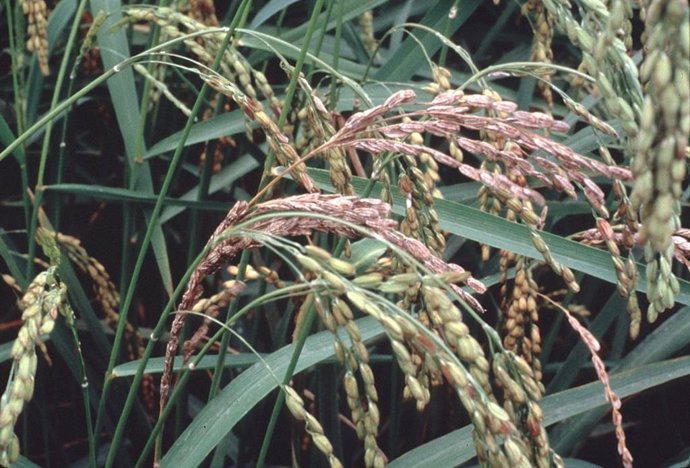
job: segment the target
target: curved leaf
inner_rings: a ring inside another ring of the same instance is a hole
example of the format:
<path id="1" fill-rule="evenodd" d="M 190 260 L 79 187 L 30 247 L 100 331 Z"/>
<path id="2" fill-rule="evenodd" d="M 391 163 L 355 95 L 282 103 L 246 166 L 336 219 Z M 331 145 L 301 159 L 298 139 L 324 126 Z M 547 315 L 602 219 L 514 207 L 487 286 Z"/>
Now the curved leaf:
<path id="1" fill-rule="evenodd" d="M 47 185 L 44 190 L 49 191 L 67 193 L 74 195 L 78 195 L 99 200 L 106 200 L 124 203 L 137 203 L 141 205 L 154 205 L 157 198 L 153 195 L 142 194 L 142 192 L 123 188 L 113 187 L 99 186 L 87 184 L 69 183 L 59 184 Z M 164 202 L 172 207 L 179 208 L 189 207 L 192 208 L 219 211 L 227 211 L 228 207 L 227 203 L 208 201 L 201 201 L 185 199 L 166 198 Z"/>
<path id="2" fill-rule="evenodd" d="M 250 28 L 255 29 L 262 25 L 267 20 L 292 4 L 299 0 L 271 0 L 261 7 L 261 8 L 257 13 L 253 15 L 252 21 L 249 25 Z"/>
<path id="3" fill-rule="evenodd" d="M 390 468 L 424 468 L 430 466 L 455 466 L 474 457 L 471 427 L 467 426 L 436 439 L 408 452 L 389 463 Z M 690 355 L 679 358 L 638 367 L 612 375 L 610 382 L 615 392 L 622 398 L 685 376 L 690 375 Z M 597 381 L 545 397 L 542 401 L 541 406 L 544 412 L 544 424 L 549 425 L 595 408 L 608 406 L 601 383 Z"/>
<path id="4" fill-rule="evenodd" d="M 149 165 L 145 162 L 141 164 L 139 151 L 146 152 L 143 142 L 139 148 L 139 119 L 131 117 L 139 115 L 139 102 L 132 67 L 126 67 L 108 79 L 107 84 L 119 128 L 123 141 L 129 165 L 133 172 L 131 188 L 150 194 L 154 194 L 153 179 Z M 110 30 L 122 18 L 121 2 L 117 0 L 91 0 L 92 11 L 105 11 L 109 15 L 97 34 L 104 69 L 112 69 L 131 55 L 124 29 Z M 151 244 L 163 285 L 167 294 L 172 294 L 173 284 L 167 248 L 161 223 L 151 219 L 151 210 L 144 209 L 143 213 L 147 224 L 156 223 L 151 240 Z"/>
<path id="5" fill-rule="evenodd" d="M 221 114 L 207 120 L 194 124 L 185 143 L 185 147 L 191 145 L 215 139 L 224 136 L 236 135 L 245 131 L 245 117 L 241 110 L 235 110 L 230 112 Z M 179 131 L 163 139 L 150 148 L 144 156 L 145 160 L 169 151 L 173 151 L 178 145 L 183 132 Z"/>
<path id="6" fill-rule="evenodd" d="M 262 363 L 257 363 L 245 371 L 227 385 L 214 399 L 207 403 L 200 413 L 176 440 L 161 461 L 161 467 L 198 466 L 211 451 L 240 420 L 255 406 L 272 391 L 278 388 L 279 381 L 274 375 L 281 376 L 286 372 L 295 345 L 288 345 L 266 357 L 265 362 L 268 368 Z M 329 332 L 320 332 L 308 338 L 296 367 L 296 373 L 333 356 L 333 335 Z M 372 317 L 366 317 L 356 321 L 361 331 L 363 341 L 369 341 L 383 335 L 383 329 Z"/>

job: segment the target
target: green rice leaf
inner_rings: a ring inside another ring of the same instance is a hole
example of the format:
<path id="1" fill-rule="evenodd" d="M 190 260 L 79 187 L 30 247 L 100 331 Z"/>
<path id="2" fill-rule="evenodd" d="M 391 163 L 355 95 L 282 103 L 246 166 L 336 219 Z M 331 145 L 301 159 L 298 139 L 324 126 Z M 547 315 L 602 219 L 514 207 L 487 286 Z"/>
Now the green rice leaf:
<path id="1" fill-rule="evenodd" d="M 391 468 L 407 468 L 435 466 L 455 466 L 471 459 L 475 455 L 470 426 L 466 426 L 429 442 L 406 453 L 389 464 Z M 690 375 L 690 356 L 678 358 L 639 367 L 611 375 L 610 382 L 615 392 L 622 398 L 685 376 Z M 594 408 L 604 408 L 608 406 L 602 384 L 597 381 L 545 397 L 541 404 L 544 414 L 544 425 L 549 425 Z"/>
<path id="2" fill-rule="evenodd" d="M 257 363 L 234 379 L 212 400 L 206 404 L 199 414 L 175 441 L 161 461 L 161 467 L 182 466 L 198 466 L 228 432 L 254 407 L 279 385 L 279 378 L 285 373 L 295 345 L 288 345 L 266 357 L 265 362 L 268 368 L 262 363 Z M 296 367 L 296 373 L 333 356 L 333 335 L 329 332 L 320 332 L 308 338 Z M 356 321 L 365 342 L 383 335 L 383 330 L 373 318 L 367 317 Z"/>

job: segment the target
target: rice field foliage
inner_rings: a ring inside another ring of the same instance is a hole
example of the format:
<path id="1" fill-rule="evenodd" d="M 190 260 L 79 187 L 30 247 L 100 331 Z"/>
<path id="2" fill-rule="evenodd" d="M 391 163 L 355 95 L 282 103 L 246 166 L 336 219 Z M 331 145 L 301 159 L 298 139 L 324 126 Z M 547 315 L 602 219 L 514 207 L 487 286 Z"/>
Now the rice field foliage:
<path id="1" fill-rule="evenodd" d="M 4 0 L 0 5 L 4 73 L 0 76 L 1 208 L 0 466 L 493 466 L 681 466 L 690 459 L 689 380 L 690 237 L 687 168 L 690 157 L 690 8 L 687 0 L 367 1 L 162 1 L 144 4 L 114 0 Z"/>

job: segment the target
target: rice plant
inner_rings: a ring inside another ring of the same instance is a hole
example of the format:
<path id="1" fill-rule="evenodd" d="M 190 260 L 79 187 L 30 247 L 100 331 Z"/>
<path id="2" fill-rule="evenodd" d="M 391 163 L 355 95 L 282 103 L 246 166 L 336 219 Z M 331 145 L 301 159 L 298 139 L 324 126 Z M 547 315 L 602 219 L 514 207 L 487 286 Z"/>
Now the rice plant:
<path id="1" fill-rule="evenodd" d="M 98 0 L 6 0 L 0 5 L 5 72 L 0 78 L 0 172 L 3 183 L 0 252 L 2 259 L 0 458 L 1 466 L 499 466 L 682 466 L 690 460 L 688 399 L 690 275 L 687 168 L 690 157 L 690 7 L 687 0 L 400 1 L 163 1 L 152 4 Z"/>

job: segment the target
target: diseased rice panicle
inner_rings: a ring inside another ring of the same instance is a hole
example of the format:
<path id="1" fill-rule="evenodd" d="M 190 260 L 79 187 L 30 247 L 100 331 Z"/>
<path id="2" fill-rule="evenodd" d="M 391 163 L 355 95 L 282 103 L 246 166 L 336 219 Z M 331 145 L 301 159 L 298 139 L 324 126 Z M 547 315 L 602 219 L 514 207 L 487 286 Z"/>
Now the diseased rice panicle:
<path id="1" fill-rule="evenodd" d="M 216 14 L 214 0 L 189 0 L 187 7 L 188 12 L 190 17 L 201 23 L 214 27 L 220 25 Z"/>
<path id="2" fill-rule="evenodd" d="M 194 333 L 191 338 L 187 339 L 183 345 L 183 352 L 184 360 L 188 361 L 196 350 L 201 342 L 209 337 L 207 335 L 212 319 L 216 318 L 222 310 L 228 306 L 231 300 L 237 297 L 244 290 L 246 285 L 244 282 L 236 280 L 228 280 L 222 284 L 222 288 L 220 292 L 209 297 L 198 300 L 193 306 L 190 311 L 204 315 L 204 319 L 202 324 Z"/>
<path id="3" fill-rule="evenodd" d="M 468 273 L 446 264 L 431 254 L 427 247 L 390 229 L 390 221 L 385 219 L 388 208 L 378 201 L 331 195 L 312 194 L 270 201 L 252 208 L 239 203 L 218 227 L 211 241 L 214 246 L 193 276 L 180 308 L 184 310 L 191 303 L 197 308 L 205 308 L 208 300 L 198 300 L 200 281 L 243 250 L 260 243 L 250 237 L 227 237 L 233 226 L 250 221 L 253 216 L 285 210 L 323 212 L 368 228 L 442 276 L 421 276 L 408 266 L 408 272 L 390 275 L 379 273 L 360 276 L 349 262 L 333 257 L 329 252 L 313 246 L 301 247 L 302 252 L 295 252 L 296 261 L 306 271 L 305 276 L 320 292 L 311 293 L 301 305 L 297 320 L 313 305 L 326 328 L 334 334 L 335 354 L 346 370 L 343 382 L 356 434 L 364 441 L 367 466 L 378 466 L 387 460 L 376 442 L 379 420 L 378 397 L 373 370 L 369 365 L 369 355 L 348 303 L 379 321 L 388 335 L 395 355 L 405 375 L 405 394 L 415 399 L 420 411 L 427 405 L 431 396 L 430 388 L 445 378 L 455 387 L 475 426 L 475 443 L 482 460 L 521 464 L 551 455 L 544 441 L 537 437 L 534 443 L 542 452 L 531 452 L 531 443 L 518 434 L 513 418 L 496 403 L 489 380 L 491 365 L 479 343 L 471 336 L 459 310 L 446 296 L 446 291 L 433 284 L 438 281 L 466 281 L 481 290 Z M 249 224 L 251 231 L 283 236 L 305 234 L 315 230 L 332 231 L 352 236 L 350 229 L 325 219 L 299 218 L 270 219 Z M 424 326 L 405 313 L 391 313 L 381 295 L 367 293 L 366 289 L 406 296 L 411 286 L 419 292 L 429 323 Z M 288 394 L 290 410 L 299 419 L 305 420 L 307 431 L 319 449 L 334 463 L 329 443 L 315 420 L 305 412 L 300 399 Z M 541 392 L 536 381 L 515 392 L 523 394 Z M 175 342 L 182 321 L 179 314 L 171 332 L 171 342 Z M 337 328 L 343 328 L 350 340 L 349 346 L 336 334 Z M 501 447 L 496 440 L 507 436 L 511 442 Z M 161 389 L 165 398 L 169 384 L 164 379 Z M 255 270 L 247 269 L 248 277 L 257 276 Z M 534 402 L 530 411 L 540 415 Z M 332 297 L 328 303 L 321 299 L 327 295 Z M 168 352 L 177 348 L 169 344 Z M 461 362 L 467 370 L 458 367 Z M 449 348 L 455 355 L 447 354 Z"/>
<path id="4" fill-rule="evenodd" d="M 611 405 L 612 419 L 618 444 L 617 448 L 625 468 L 632 468 L 633 464 L 633 458 L 626 444 L 626 436 L 623 426 L 621 410 L 621 401 L 617 394 L 613 391 L 609 382 L 609 376 L 604 363 L 598 354 L 601 347 L 596 338 L 575 318 L 571 314 L 568 310 L 546 296 L 541 296 L 559 310 L 563 312 L 572 328 L 579 334 L 582 341 L 587 347 L 591 355 L 591 359 L 598 377 L 601 382 L 604 386 L 606 398 Z"/>
<path id="5" fill-rule="evenodd" d="M 620 295 L 626 299 L 627 310 L 630 315 L 629 335 L 634 340 L 638 335 L 641 322 L 641 311 L 638 304 L 635 292 L 635 288 L 637 273 L 637 268 L 635 262 L 631 258 L 625 261 L 621 255 L 614 233 L 613 229 L 609 223 L 601 217 L 596 219 L 598 233 L 599 233 L 611 255 L 618 279 L 617 288 Z"/>
<path id="6" fill-rule="evenodd" d="M 95 71 L 100 67 L 100 63 L 94 59 L 98 54 L 98 49 L 94 47 L 94 43 L 97 37 L 97 35 L 104 23 L 107 17 L 106 12 L 102 10 L 97 13 L 83 38 L 77 57 L 75 60 L 70 76 L 71 80 L 76 77 L 78 68 L 82 65 L 85 70 Z"/>
<path id="7" fill-rule="evenodd" d="M 289 137 L 279 129 L 276 123 L 265 112 L 260 102 L 246 95 L 235 85 L 219 75 L 210 76 L 202 75 L 202 77 L 211 87 L 225 95 L 237 103 L 244 112 L 248 122 L 255 121 L 265 133 L 267 143 L 269 147 L 275 154 L 279 163 L 286 167 L 290 167 L 295 179 L 301 183 L 307 191 L 311 192 L 317 190 L 313 182 L 307 174 L 305 165 L 290 142 Z"/>
<path id="8" fill-rule="evenodd" d="M 124 447 L 136 400 L 159 418 L 136 463 L 164 464 L 186 441 L 177 435 L 191 379 L 217 403 L 235 396 L 217 393 L 228 376 L 255 413 L 261 395 L 251 393 L 255 375 L 264 375 L 259 391 L 280 390 L 256 463 L 264 463 L 268 448 L 286 434 L 273 426 L 284 402 L 295 423 L 289 435 L 291 463 L 318 463 L 338 468 L 345 463 L 384 468 L 390 445 L 402 460 L 409 441 L 396 437 L 408 416 L 421 422 L 418 441 L 469 423 L 476 464 L 483 467 L 565 467 L 564 461 L 551 446 L 544 422 L 568 424 L 541 409 L 547 381 L 555 391 L 581 384 L 591 369 L 603 385 L 623 467 L 632 467 L 618 396 L 613 389 L 603 360 L 628 349 L 618 332 L 603 334 L 614 347 L 599 342 L 584 324 L 590 316 L 619 314 L 615 299 L 597 304 L 579 288 L 614 284 L 628 310 L 630 339 L 641 335 L 642 317 L 637 291 L 646 287 L 649 323 L 675 302 L 690 262 L 690 230 L 680 225 L 690 148 L 690 0 L 525 0 L 497 8 L 453 2 L 382 2 L 345 11 L 346 2 L 217 2 L 213 0 L 175 0 L 167 6 L 108 3 L 108 11 L 90 11 L 89 4 L 21 0 L 7 10 L 12 70 L 3 107 L 9 110 L 0 162 L 12 155 L 21 171 L 23 192 L 8 204 L 23 207 L 26 229 L 0 230 L 0 253 L 10 273 L 0 275 L 18 300 L 4 330 L 19 330 L 9 353 L 11 367 L 0 403 L 0 466 L 9 465 L 20 457 L 20 415 L 33 395 L 40 349 L 50 364 L 44 340 L 61 314 L 73 333 L 81 366 L 88 455 L 94 464 L 102 444 L 108 446 L 108 466 Z M 120 294 L 107 270 L 75 237 L 47 230 L 49 212 L 65 227 L 92 198 L 123 203 L 121 285 L 127 292 L 127 311 L 120 311 Z M 81 353 L 79 336 L 93 336 L 91 305 L 103 312 L 105 326 L 117 329 L 106 373 L 96 384 L 105 392 L 93 419 L 83 359 L 109 357 Z M 547 374 L 562 365 L 561 317 L 565 319 L 592 356 L 579 375 L 562 373 L 582 358 L 575 352 L 550 381 Z M 235 381 L 236 371 L 206 370 L 207 352 L 243 353 L 246 347 L 259 363 Z M 111 384 L 128 375 L 136 375 L 111 436 L 107 420 L 112 411 Z M 49 47 L 73 63 L 68 82 L 40 78 L 49 73 Z M 35 169 L 36 139 L 51 120 L 63 126 L 55 161 L 48 131 Z M 159 292 L 142 288 L 151 245 L 164 282 Z M 232 204 L 196 258 L 198 235 L 224 201 Z M 242 414 L 207 415 L 210 405 L 189 428 L 213 430 L 206 417 L 237 425 Z M 71 117 L 79 107 L 104 117 L 99 134 Z M 179 246 L 187 249 L 186 283 L 169 291 L 167 277 L 180 273 Z M 122 173 L 79 164 L 101 150 Z M 487 27 L 485 37 L 462 39 L 467 15 Z M 93 290 L 87 305 L 69 266 L 59 264 L 66 257 Z M 77 331 L 66 285 L 88 312 Z M 151 356 L 165 348 L 160 387 L 147 372 L 158 366 Z M 136 313 L 142 326 L 157 322 L 149 337 L 120 313 Z M 294 353 L 284 373 L 280 353 L 271 354 L 290 341 Z M 638 284 L 637 258 L 644 246 L 647 284 Z M 333 368 L 326 354 L 309 363 L 327 339 L 337 362 Z M 574 445 L 558 428 L 555 446 L 565 454 Z M 215 450 L 215 464 L 228 455 L 206 440 L 203 450 Z M 191 229 L 170 216 L 189 211 Z M 122 62 L 104 71 L 99 52 L 108 64 L 113 56 Z M 34 233 L 47 258 L 35 256 Z M 140 250 L 131 273 L 129 248 Z M 48 5 L 57 5 L 48 30 Z M 158 318 L 150 314 L 162 302 L 167 302 Z M 172 160 L 162 151 L 177 144 Z M 530 46 L 529 60 L 515 58 Z M 131 362 L 115 366 L 122 354 Z M 177 406 L 175 430 L 169 420 Z"/>
<path id="9" fill-rule="evenodd" d="M 540 253 L 543 257 L 545 261 L 557 275 L 561 276 L 570 290 L 577 293 L 580 289 L 578 284 L 575 280 L 574 275 L 569 267 L 563 265 L 551 256 L 551 251 L 537 231 L 532 230 L 532 242 L 534 246 Z"/>
<path id="10" fill-rule="evenodd" d="M 306 80 L 297 80 L 307 99 L 306 105 L 296 114 L 301 124 L 301 129 L 294 147 L 302 154 L 308 154 L 313 151 L 318 152 L 318 148 L 324 144 L 336 134 L 332 115 L 326 108 L 317 91 L 313 89 Z M 340 147 L 330 147 L 323 151 L 323 156 L 329 167 L 330 180 L 337 192 L 346 195 L 354 195 L 354 189 L 351 182 L 352 178 L 352 173 L 346 157 L 346 148 Z"/>
<path id="11" fill-rule="evenodd" d="M 378 200 L 332 195 L 308 194 L 269 201 L 258 205 L 252 209 L 244 202 L 239 203 L 231 210 L 212 236 L 210 242 L 213 247 L 205 259 L 196 269 L 179 306 L 179 310 L 191 310 L 203 292 L 202 281 L 208 275 L 216 271 L 242 251 L 260 245 L 260 242 L 249 237 L 225 237 L 232 227 L 242 222 L 250 221 L 252 216 L 285 211 L 308 212 L 343 220 L 372 231 L 377 235 L 402 249 L 433 272 L 462 271 L 459 266 L 447 264 L 432 254 L 424 244 L 405 237 L 393 229 L 395 221 L 385 218 L 391 208 Z M 315 231 L 330 232 L 350 237 L 357 236 L 357 232 L 340 223 L 322 218 L 297 216 L 259 221 L 250 225 L 252 231 L 263 232 L 274 236 L 307 235 Z M 185 320 L 185 314 L 180 314 L 175 317 L 171 330 L 169 343 L 166 349 L 166 367 L 161 384 L 161 407 L 163 407 L 169 391 L 172 360 L 177 348 L 178 337 Z M 347 289 L 347 284 L 336 272 L 327 271 L 313 256 L 298 257 L 303 266 L 312 265 L 312 272 L 325 272 L 324 279 L 339 295 Z M 474 307 L 481 309 L 475 298 L 453 284 L 456 291 Z M 340 260 L 330 259 L 327 267 L 345 271 Z M 483 291 L 483 284 L 469 277 L 467 282 L 476 290 Z"/>

